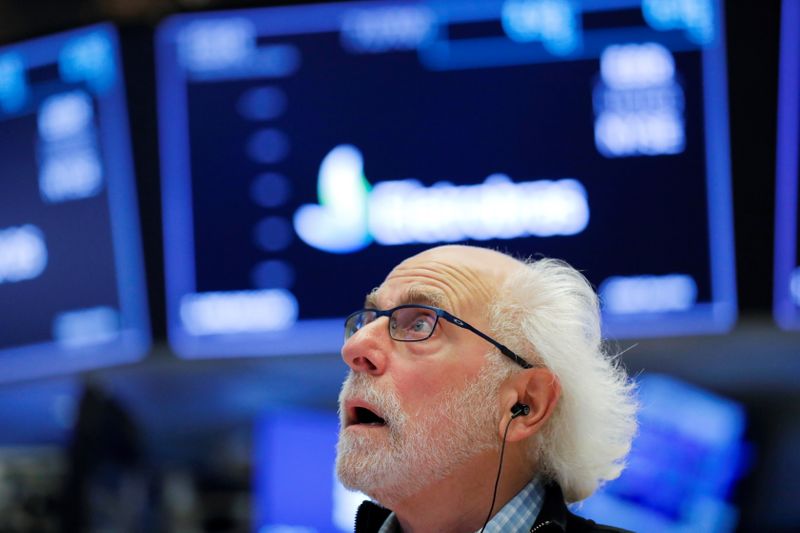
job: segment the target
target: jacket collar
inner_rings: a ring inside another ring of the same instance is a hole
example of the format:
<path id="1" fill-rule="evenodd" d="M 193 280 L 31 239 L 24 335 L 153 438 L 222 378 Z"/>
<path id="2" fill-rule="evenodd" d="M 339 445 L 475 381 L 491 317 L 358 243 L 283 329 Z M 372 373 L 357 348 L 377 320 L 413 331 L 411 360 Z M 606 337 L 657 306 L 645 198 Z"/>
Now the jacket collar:
<path id="1" fill-rule="evenodd" d="M 559 531 L 566 531 L 568 516 L 568 511 L 564 502 L 562 492 L 558 484 L 551 482 L 546 485 L 544 501 L 538 516 L 530 530 L 532 532 Z M 360 506 L 356 515 L 355 531 L 377 532 L 391 513 L 391 511 L 371 501 L 364 501 Z"/>
<path id="2" fill-rule="evenodd" d="M 359 506 L 355 520 L 355 532 L 377 532 L 391 513 L 391 511 L 371 501 L 365 501 Z"/>
<path id="3" fill-rule="evenodd" d="M 558 484 L 554 482 L 549 482 L 545 488 L 545 495 L 542 507 L 537 518 L 531 528 L 530 532 L 547 531 L 566 531 L 569 511 L 565 505 L 562 492 Z"/>

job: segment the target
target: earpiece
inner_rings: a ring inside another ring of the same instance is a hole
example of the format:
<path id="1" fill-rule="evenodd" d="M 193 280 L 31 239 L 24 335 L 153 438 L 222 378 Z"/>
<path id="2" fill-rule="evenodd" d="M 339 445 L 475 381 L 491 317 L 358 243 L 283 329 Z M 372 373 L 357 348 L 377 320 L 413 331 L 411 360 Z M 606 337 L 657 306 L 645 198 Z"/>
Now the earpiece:
<path id="1" fill-rule="evenodd" d="M 526 416 L 530 413 L 530 409 L 529 405 L 517 402 L 511 407 L 511 418 L 506 425 L 505 431 L 503 435 L 502 445 L 500 451 L 500 455 L 497 475 L 494 486 L 492 501 L 484 523 L 480 530 L 480 533 L 484 533 L 483 532 L 491 517 L 494 506 L 496 501 L 497 491 L 502 470 L 503 460 L 507 434 L 513 420 L 514 419 L 520 416 Z"/>
<path id="2" fill-rule="evenodd" d="M 512 419 L 516 418 L 520 416 L 527 416 L 530 412 L 530 408 L 528 405 L 518 402 L 513 405 L 511 409 Z"/>

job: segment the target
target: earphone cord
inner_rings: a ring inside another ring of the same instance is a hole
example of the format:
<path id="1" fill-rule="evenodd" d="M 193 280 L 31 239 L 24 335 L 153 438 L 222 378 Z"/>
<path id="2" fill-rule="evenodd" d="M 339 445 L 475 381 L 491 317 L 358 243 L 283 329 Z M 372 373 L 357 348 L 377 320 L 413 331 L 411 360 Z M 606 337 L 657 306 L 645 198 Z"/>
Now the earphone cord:
<path id="1" fill-rule="evenodd" d="M 479 532 L 483 533 L 484 529 L 490 520 L 495 503 L 501 474 L 505 447 L 507 434 L 511 423 L 515 417 L 512 416 L 506 426 L 503 437 L 503 441 L 501 447 L 498 470 L 494 486 L 492 501 L 484 523 Z"/>

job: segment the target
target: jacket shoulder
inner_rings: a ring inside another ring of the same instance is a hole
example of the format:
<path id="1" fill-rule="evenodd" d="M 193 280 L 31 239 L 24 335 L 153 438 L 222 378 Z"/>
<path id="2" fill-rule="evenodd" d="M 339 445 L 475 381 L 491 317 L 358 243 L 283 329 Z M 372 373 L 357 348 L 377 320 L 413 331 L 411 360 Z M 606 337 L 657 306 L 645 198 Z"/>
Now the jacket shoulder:
<path id="1" fill-rule="evenodd" d="M 544 533 L 548 532 L 569 533 L 633 533 L 627 530 L 597 523 L 593 520 L 573 514 L 566 506 L 561 489 L 555 481 L 546 485 L 544 500 L 538 517 L 531 529 L 531 533 Z"/>

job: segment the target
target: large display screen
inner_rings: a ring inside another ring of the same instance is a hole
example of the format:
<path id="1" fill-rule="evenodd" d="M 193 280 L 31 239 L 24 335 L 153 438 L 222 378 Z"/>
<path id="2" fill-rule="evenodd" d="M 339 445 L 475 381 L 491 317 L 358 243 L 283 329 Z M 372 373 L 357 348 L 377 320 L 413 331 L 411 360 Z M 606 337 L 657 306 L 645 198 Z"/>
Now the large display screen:
<path id="1" fill-rule="evenodd" d="M 149 347 L 150 337 L 127 124 L 122 75 L 116 31 L 109 25 L 99 25 L 0 48 L 0 247 L 0 381 L 107 365 L 141 358 Z"/>
<path id="2" fill-rule="evenodd" d="M 626 459 L 627 466 L 619 478 L 610 482 L 581 504 L 575 511 L 602 523 L 610 523 L 626 529 L 659 533 L 730 533 L 736 530 L 739 512 L 731 500 L 736 485 L 748 467 L 748 445 L 745 440 L 746 414 L 741 404 L 689 384 L 663 375 L 651 374 L 638 378 L 638 392 L 641 408 L 638 414 L 639 429 L 630 454 Z"/>
<path id="3" fill-rule="evenodd" d="M 541 255 L 565 259 L 586 274 L 602 296 L 605 334 L 615 338 L 713 332 L 727 330 L 736 318 L 723 18 L 720 2 L 658 0 L 628 1 L 509 0 L 474 2 L 345 3 L 180 15 L 169 19 L 158 29 L 157 47 L 169 332 L 171 345 L 183 356 L 310 353 L 339 350 L 343 318 L 399 261 L 434 244 L 478 243 L 523 256 Z"/>
<path id="4" fill-rule="evenodd" d="M 786 329 L 800 329 L 800 219 L 797 214 L 800 201 L 800 193 L 798 189 L 798 151 L 800 147 L 800 5 L 796 2 L 789 0 L 783 2 L 780 53 L 777 155 L 776 167 L 777 173 L 775 262 L 774 313 L 777 322 Z"/>

